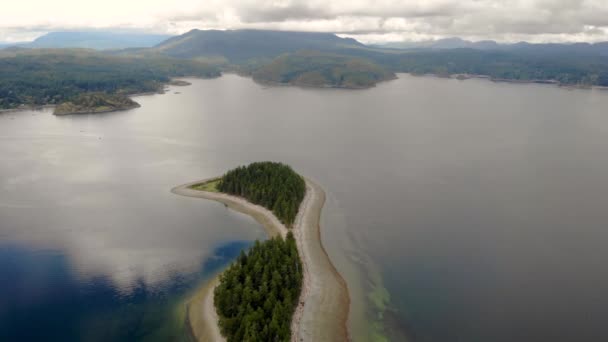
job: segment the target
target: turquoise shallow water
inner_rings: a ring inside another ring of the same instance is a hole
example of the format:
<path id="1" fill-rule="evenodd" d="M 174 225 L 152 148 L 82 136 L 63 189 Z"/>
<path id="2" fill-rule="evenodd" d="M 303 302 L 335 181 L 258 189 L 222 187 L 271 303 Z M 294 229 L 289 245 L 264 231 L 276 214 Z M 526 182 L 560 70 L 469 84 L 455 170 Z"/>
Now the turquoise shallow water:
<path id="1" fill-rule="evenodd" d="M 215 176 L 232 167 L 258 160 L 281 160 L 322 185 L 329 197 L 323 212 L 323 240 L 328 253 L 348 282 L 352 303 L 350 327 L 354 340 L 475 341 L 595 341 L 607 339 L 603 321 L 607 306 L 608 275 L 603 266 L 606 254 L 608 211 L 608 159 L 603 156 L 608 147 L 608 93 L 595 90 L 567 90 L 549 86 L 501 84 L 480 80 L 462 81 L 405 76 L 369 90 L 353 91 L 332 89 L 268 88 L 229 74 L 217 80 L 192 80 L 193 85 L 159 95 L 136 98 L 143 107 L 123 113 L 54 117 L 49 111 L 0 114 L 0 253 L 4 254 L 0 284 L 9 294 L 0 305 L 0 333 L 6 333 L 17 318 L 23 327 L 35 319 L 49 326 L 63 326 L 74 339 L 95 340 L 104 336 L 106 328 L 137 332 L 128 337 L 139 341 L 171 330 L 156 324 L 172 311 L 170 302 L 175 302 L 199 283 L 217 248 L 231 242 L 264 238 L 264 231 L 251 219 L 210 202 L 170 194 L 171 187 L 193 180 Z M 55 317 L 75 317 L 86 311 L 99 318 L 76 324 Z M 105 294 L 116 299 L 107 312 Z"/>

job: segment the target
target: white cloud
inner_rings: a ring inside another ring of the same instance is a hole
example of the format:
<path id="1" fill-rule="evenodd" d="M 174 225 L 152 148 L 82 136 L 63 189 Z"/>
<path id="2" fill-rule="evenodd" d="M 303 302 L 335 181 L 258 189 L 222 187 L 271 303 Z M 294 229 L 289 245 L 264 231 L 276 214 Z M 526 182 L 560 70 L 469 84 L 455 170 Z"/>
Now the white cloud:
<path id="1" fill-rule="evenodd" d="M 172 1 L 160 0 L 135 1 L 111 0 L 96 2 L 77 0 L 29 0 L 11 1 L 5 0 L 0 9 L 0 40 L 12 40 L 30 39 L 37 35 L 53 30 L 122 28 L 179 34 L 193 28 L 210 28 L 223 29 L 256 28 L 335 32 L 368 41 L 413 40 L 455 36 L 477 40 L 482 39 L 544 41 L 591 41 L 608 40 L 608 1 L 604 0 L 425 0 L 410 1 L 378 0 L 322 0 L 227 0 L 223 1 L 177 0 Z"/>

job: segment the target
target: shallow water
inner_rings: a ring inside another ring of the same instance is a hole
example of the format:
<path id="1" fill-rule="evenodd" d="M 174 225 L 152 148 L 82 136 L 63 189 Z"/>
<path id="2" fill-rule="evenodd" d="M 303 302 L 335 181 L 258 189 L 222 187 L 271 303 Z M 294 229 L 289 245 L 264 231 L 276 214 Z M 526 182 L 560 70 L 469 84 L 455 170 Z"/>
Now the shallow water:
<path id="1" fill-rule="evenodd" d="M 0 337 L 28 331 L 24 327 L 36 322 L 76 340 L 102 340 L 108 331 L 134 331 L 127 339 L 148 340 L 175 337 L 180 325 L 179 302 L 209 274 L 207 263 L 222 245 L 264 237 L 264 231 L 250 218 L 230 211 L 215 203 L 173 195 L 168 191 L 177 184 L 217 175 L 229 168 L 258 160 L 280 160 L 323 185 L 329 198 L 323 213 L 323 240 L 328 252 L 347 280 L 352 302 L 350 329 L 355 340 L 474 341 L 596 341 L 608 338 L 602 326 L 607 306 L 608 274 L 605 270 L 608 212 L 608 158 L 604 157 L 608 144 L 608 93 L 594 90 L 566 90 L 544 85 L 495 84 L 484 80 L 461 81 L 401 75 L 399 79 L 362 91 L 260 86 L 245 78 L 230 75 L 214 80 L 192 80 L 194 85 L 160 95 L 137 97 L 143 107 L 123 113 L 54 117 L 49 111 L 0 114 L 0 255 L 0 287 L 8 290 L 0 291 Z"/>

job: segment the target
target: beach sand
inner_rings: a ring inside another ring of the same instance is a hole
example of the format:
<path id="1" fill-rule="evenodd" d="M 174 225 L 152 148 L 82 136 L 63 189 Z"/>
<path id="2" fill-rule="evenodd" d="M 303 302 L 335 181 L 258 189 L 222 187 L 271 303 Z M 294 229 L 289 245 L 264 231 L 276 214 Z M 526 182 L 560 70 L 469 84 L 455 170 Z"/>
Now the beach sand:
<path id="1" fill-rule="evenodd" d="M 345 282 L 331 262 L 322 245 L 320 231 L 320 214 L 325 201 L 325 193 L 319 185 L 306 178 L 307 191 L 292 228 L 304 269 L 303 285 L 300 299 L 292 320 L 292 341 L 348 341 L 347 323 L 349 306 L 348 290 Z M 172 189 L 173 193 L 185 196 L 214 200 L 224 204 L 232 209 L 251 216 L 262 225 L 270 236 L 286 236 L 288 229 L 266 208 L 253 204 L 242 198 L 222 193 L 195 190 L 190 187 L 218 178 L 212 178 L 178 186 Z M 218 326 L 218 318 L 213 305 L 213 291 L 219 280 L 217 276 L 196 292 L 188 304 L 188 319 L 193 336 L 199 341 L 225 341 L 220 334 Z"/>

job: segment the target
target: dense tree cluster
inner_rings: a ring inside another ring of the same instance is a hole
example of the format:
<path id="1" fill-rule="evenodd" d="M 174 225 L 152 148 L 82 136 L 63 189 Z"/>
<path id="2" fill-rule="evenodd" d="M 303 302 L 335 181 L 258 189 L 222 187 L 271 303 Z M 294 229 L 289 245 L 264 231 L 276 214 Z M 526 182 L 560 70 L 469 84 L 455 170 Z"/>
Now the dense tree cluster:
<path id="1" fill-rule="evenodd" d="M 57 115 L 75 113 L 90 113 L 128 109 L 137 107 L 140 105 L 127 96 L 118 94 L 94 93 L 85 93 L 79 95 L 67 102 L 65 102 L 57 106 L 54 113 Z"/>
<path id="2" fill-rule="evenodd" d="M 84 50 L 27 50 L 15 52 L 3 51 L 0 55 L 0 109 L 15 108 L 21 105 L 34 105 L 59 104 L 73 99 L 82 93 L 97 92 L 120 94 L 127 94 L 158 91 L 164 83 L 168 82 L 170 77 L 187 76 L 216 77 L 220 75 L 219 68 L 194 61 L 180 60 L 163 57 L 137 57 L 115 56 Z"/>
<path id="3" fill-rule="evenodd" d="M 214 293 L 214 301 L 219 318 L 219 323 L 222 334 L 226 337 L 228 342 L 237 341 L 289 341 L 291 335 L 290 326 L 293 313 L 298 303 L 303 278 L 302 267 L 294 237 L 290 231 L 284 241 L 281 237 L 274 238 L 261 243 L 257 241 L 247 253 L 242 252 L 238 258 L 220 277 L 220 283 Z"/>
<path id="4" fill-rule="evenodd" d="M 293 171 L 293 169 L 285 164 L 273 162 L 257 162 L 246 166 L 242 166 L 228 172 L 222 177 L 218 185 L 219 191 L 244 197 L 250 201 L 265 207 L 272 211 L 282 222 L 289 226 L 293 223 L 305 194 L 306 186 L 303 178 Z"/>

